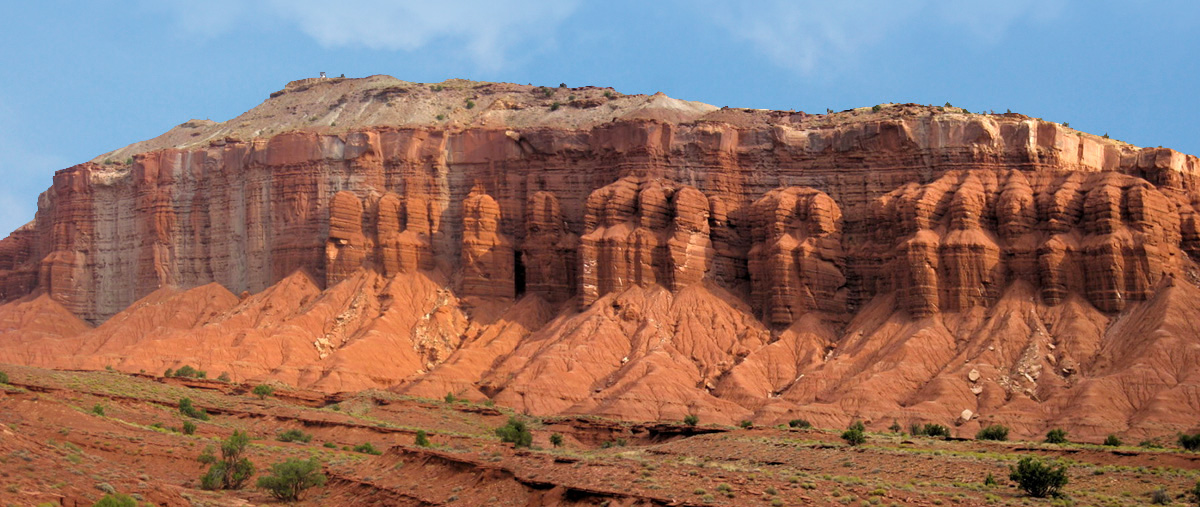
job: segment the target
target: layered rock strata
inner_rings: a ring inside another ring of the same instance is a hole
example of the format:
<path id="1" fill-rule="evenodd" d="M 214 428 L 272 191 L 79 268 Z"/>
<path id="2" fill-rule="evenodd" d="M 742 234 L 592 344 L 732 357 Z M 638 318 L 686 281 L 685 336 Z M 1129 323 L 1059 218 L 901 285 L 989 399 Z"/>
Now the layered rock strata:
<path id="1" fill-rule="evenodd" d="M 253 379 L 273 378 L 329 390 L 389 387 L 416 395 L 488 398 L 534 413 L 588 413 L 637 418 L 678 418 L 696 412 L 711 420 L 808 418 L 840 425 L 851 419 L 951 421 L 966 409 L 976 416 L 959 422 L 966 433 L 980 420 L 1008 421 L 1029 432 L 1078 415 L 1078 432 L 1162 432 L 1182 424 L 1177 413 L 1200 414 L 1191 392 L 1200 379 L 1178 362 L 1200 350 L 1200 339 L 1183 317 L 1199 308 L 1200 160 L 1162 148 L 1139 148 L 1019 115 L 972 115 L 910 104 L 824 115 L 708 108 L 663 97 L 613 99 L 610 119 L 581 101 L 569 128 L 505 95 L 513 109 L 488 106 L 468 125 L 360 125 L 340 131 L 309 129 L 244 140 L 232 137 L 135 154 L 130 164 L 90 162 L 59 171 L 40 201 L 37 219 L 0 242 L 0 319 L 12 325 L 0 330 L 0 360 L 53 366 L 158 369 L 187 362 Z M 94 325 L 50 326 L 29 312 L 76 316 Z"/>

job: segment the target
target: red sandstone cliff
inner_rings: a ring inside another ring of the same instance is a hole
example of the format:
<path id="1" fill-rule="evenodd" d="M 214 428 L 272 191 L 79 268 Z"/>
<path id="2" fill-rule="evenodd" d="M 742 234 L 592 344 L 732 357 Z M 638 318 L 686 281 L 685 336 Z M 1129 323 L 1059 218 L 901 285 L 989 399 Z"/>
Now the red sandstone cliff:
<path id="1" fill-rule="evenodd" d="M 461 81 L 432 87 L 376 78 L 294 83 L 258 108 L 226 123 L 188 123 L 158 138 L 61 171 L 41 200 L 37 219 L 0 243 L 0 361 L 61 367 L 159 371 L 186 363 L 241 379 L 273 379 L 332 391 L 385 387 L 416 395 L 487 398 L 534 413 L 588 413 L 639 419 L 678 419 L 691 412 L 708 421 L 756 420 L 769 424 L 801 416 L 828 426 L 861 417 L 878 426 L 901 422 L 954 422 L 966 408 L 974 415 L 955 431 L 971 434 L 980 422 L 1000 421 L 1027 435 L 1056 424 L 1078 435 L 1167 433 L 1190 426 L 1200 413 L 1195 367 L 1200 335 L 1188 318 L 1200 309 L 1196 256 L 1200 255 L 1200 160 L 1165 149 L 1142 149 L 1016 114 L 977 115 L 911 104 L 823 115 L 714 108 L 660 96 L 624 96 L 597 88 L 553 89 Z"/>

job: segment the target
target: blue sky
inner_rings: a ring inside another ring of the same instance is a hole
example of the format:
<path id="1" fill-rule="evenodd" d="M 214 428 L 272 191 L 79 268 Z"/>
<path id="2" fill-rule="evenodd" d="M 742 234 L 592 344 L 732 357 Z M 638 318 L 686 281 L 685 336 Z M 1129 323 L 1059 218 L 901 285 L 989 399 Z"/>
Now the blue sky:
<path id="1" fill-rule="evenodd" d="M 722 1 L 715 0 L 613 1 L 419 1 L 345 0 L 69 1 L 10 2 L 0 30 L 0 179 L 0 237 L 33 218 L 38 194 L 50 186 L 52 172 L 139 140 L 151 138 L 193 117 L 225 121 L 253 107 L 291 80 L 326 73 L 351 77 L 386 74 L 409 81 L 435 82 L 454 77 L 519 83 L 611 86 L 624 93 L 658 93 L 717 105 L 825 112 L 886 102 L 949 103 L 975 111 L 1009 109 L 1144 146 L 1164 146 L 1200 155 L 1200 137 L 1193 126 L 1200 115 L 1200 29 L 1200 3 L 1189 1 L 958 0 Z"/>

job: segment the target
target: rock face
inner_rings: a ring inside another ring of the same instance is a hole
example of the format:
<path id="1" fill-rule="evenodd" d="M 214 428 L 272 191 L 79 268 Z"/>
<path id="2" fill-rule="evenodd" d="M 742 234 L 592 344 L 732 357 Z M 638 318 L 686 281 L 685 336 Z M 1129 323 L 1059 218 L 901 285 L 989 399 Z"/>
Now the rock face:
<path id="1" fill-rule="evenodd" d="M 489 399 L 534 413 L 589 413 L 640 419 L 676 419 L 693 412 L 714 423 L 749 418 L 769 423 L 801 417 L 839 426 L 856 417 L 884 427 L 893 420 L 950 423 L 969 436 L 979 424 L 1006 423 L 1018 433 L 1036 434 L 1055 423 L 1077 435 L 1164 434 L 1186 428 L 1200 411 L 1194 395 L 1200 376 L 1186 367 L 1200 344 L 1188 318 L 1200 308 L 1200 216 L 1200 160 L 1164 148 L 1142 149 L 1019 115 L 971 115 L 908 104 L 825 115 L 712 108 L 663 97 L 610 96 L 597 89 L 576 89 L 586 100 L 557 112 L 538 104 L 546 93 L 513 85 L 469 85 L 444 93 L 474 94 L 481 108 L 454 112 L 449 125 L 360 123 L 241 139 L 221 124 L 204 125 L 205 142 L 132 154 L 132 164 L 87 162 L 58 172 L 40 202 L 37 219 L 0 242 L 0 332 L 0 361 L 77 368 L 163 369 L 187 363 L 243 379 L 274 379 L 329 390 L 390 388 L 418 395 Z M 296 101 L 296 94 L 345 92 L 336 107 L 380 97 L 373 77 L 354 89 L 352 80 L 298 85 L 244 116 L 243 124 Z M 389 95 L 415 116 L 431 92 L 406 88 Z M 52 325 L 37 315 L 71 316 L 72 324 Z"/>

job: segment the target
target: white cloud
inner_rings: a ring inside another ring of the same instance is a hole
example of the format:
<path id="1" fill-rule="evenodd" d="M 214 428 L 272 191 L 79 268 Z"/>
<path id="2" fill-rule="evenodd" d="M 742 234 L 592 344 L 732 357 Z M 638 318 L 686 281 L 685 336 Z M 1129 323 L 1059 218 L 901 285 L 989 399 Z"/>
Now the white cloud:
<path id="1" fill-rule="evenodd" d="M 178 29 L 191 35 L 212 36 L 240 26 L 249 28 L 280 23 L 293 26 L 325 47 L 359 47 L 377 50 L 402 51 L 417 51 L 433 43 L 445 43 L 462 49 L 463 56 L 486 68 L 499 68 L 513 52 L 539 48 L 552 38 L 559 24 L 576 10 L 580 0 L 510 0 L 501 2 L 492 0 L 345 0 L 338 2 L 323 0 L 261 0 L 257 1 L 211 0 L 204 2 L 171 1 L 164 6 L 175 11 Z"/>
<path id="2" fill-rule="evenodd" d="M 986 43 L 997 43 L 1006 35 L 1012 25 L 1025 18 L 1043 22 L 1058 15 L 1064 0 L 1000 0 L 982 1 L 940 0 L 838 0 L 764 0 L 756 2 L 725 3 L 718 0 L 701 0 L 698 5 L 704 7 L 714 22 L 734 36 L 746 40 L 777 65 L 808 74 L 820 71 L 835 70 L 862 52 L 885 43 L 890 38 L 905 30 L 927 30 L 946 26 L 965 31 L 967 36 Z"/>

